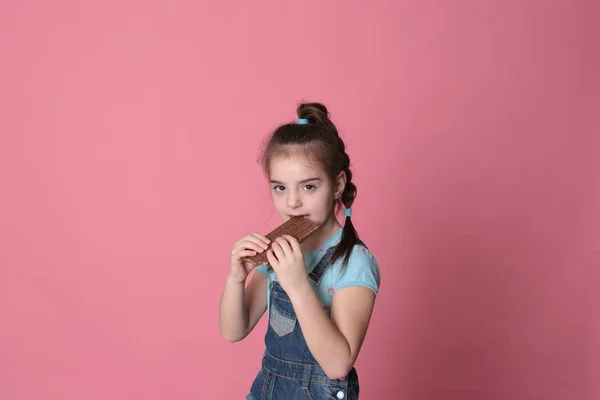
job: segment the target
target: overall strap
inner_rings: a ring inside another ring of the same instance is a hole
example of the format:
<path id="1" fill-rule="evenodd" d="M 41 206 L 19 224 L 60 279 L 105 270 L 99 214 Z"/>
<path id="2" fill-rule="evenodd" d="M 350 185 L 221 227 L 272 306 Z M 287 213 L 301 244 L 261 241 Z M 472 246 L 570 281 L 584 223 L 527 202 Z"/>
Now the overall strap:
<path id="1" fill-rule="evenodd" d="M 325 273 L 331 265 L 330 261 L 334 253 L 337 248 L 337 245 L 329 248 L 314 268 L 309 274 L 309 278 L 312 283 L 316 286 L 318 286 L 321 280 Z"/>

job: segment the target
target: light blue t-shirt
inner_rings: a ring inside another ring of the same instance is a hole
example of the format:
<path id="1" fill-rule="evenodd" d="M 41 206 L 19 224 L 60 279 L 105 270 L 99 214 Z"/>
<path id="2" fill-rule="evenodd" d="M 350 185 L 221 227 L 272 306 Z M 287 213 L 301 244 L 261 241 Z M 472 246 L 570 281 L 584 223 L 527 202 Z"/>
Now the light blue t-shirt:
<path id="1" fill-rule="evenodd" d="M 342 267 L 344 257 L 340 257 L 326 272 L 321 280 L 316 292 L 319 299 L 324 309 L 329 311 L 334 293 L 341 288 L 351 286 L 363 286 L 369 288 L 376 294 L 378 294 L 380 283 L 380 273 L 379 266 L 375 258 L 369 250 L 363 244 L 356 244 L 352 250 L 347 264 Z M 329 247 L 340 243 L 343 228 L 341 228 L 324 243 L 315 250 L 310 252 L 303 253 L 308 274 L 312 271 Z M 273 270 L 267 271 L 266 266 L 262 265 L 256 268 L 260 273 L 268 277 L 269 283 L 277 280 L 276 274 Z"/>

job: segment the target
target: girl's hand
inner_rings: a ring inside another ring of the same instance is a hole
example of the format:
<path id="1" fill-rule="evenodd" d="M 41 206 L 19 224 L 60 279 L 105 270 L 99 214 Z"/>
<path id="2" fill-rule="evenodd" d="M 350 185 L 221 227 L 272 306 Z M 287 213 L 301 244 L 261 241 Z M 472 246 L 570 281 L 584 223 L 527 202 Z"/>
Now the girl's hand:
<path id="1" fill-rule="evenodd" d="M 229 277 L 234 280 L 240 282 L 244 282 L 255 265 L 242 260 L 244 257 L 250 257 L 267 250 L 270 240 L 261 234 L 253 233 L 244 237 L 240 241 L 236 242 L 232 251 L 230 272 Z"/>
<path id="2" fill-rule="evenodd" d="M 290 296 L 310 285 L 303 255 L 298 241 L 293 237 L 289 235 L 284 235 L 273 241 L 271 248 L 267 252 L 267 258 L 276 274 L 280 285 Z"/>

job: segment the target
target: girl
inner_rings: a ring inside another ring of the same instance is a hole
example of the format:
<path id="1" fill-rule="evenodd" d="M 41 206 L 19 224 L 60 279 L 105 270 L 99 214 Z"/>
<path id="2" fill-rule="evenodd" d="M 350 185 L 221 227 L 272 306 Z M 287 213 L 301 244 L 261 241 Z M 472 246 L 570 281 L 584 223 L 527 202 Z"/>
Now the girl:
<path id="1" fill-rule="evenodd" d="M 272 244 L 266 237 L 257 233 L 247 235 L 235 244 L 232 252 L 230 271 L 225 284 L 220 307 L 220 330 L 225 339 L 231 342 L 240 341 L 250 333 L 264 313 L 268 310 L 268 326 L 265 338 L 266 347 L 261 368 L 247 396 L 249 400 L 358 399 L 359 389 L 358 377 L 354 365 L 365 337 L 380 283 L 378 264 L 363 242 L 359 239 L 351 220 L 351 207 L 356 195 L 345 147 L 334 124 L 329 120 L 327 108 L 318 102 L 299 105 L 297 123 L 284 124 L 272 133 L 262 155 L 262 163 L 270 183 L 273 205 L 284 221 L 293 216 L 304 216 L 319 226 L 318 231 L 300 245 L 291 235 L 275 239 Z M 265 251 L 271 267 L 259 266 L 247 286 L 245 281 L 253 268 L 242 259 Z M 345 222 L 343 228 L 336 218 L 337 206 L 345 206 Z"/>

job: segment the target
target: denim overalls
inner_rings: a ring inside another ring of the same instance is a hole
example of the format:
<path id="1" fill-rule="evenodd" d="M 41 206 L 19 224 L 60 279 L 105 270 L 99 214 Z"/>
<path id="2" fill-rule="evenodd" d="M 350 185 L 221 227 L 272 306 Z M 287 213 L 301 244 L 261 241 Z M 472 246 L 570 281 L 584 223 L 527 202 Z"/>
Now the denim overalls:
<path id="1" fill-rule="evenodd" d="M 277 281 L 272 281 L 269 285 L 269 322 L 265 339 L 266 349 L 262 362 L 262 367 L 251 387 L 251 393 L 247 396 L 247 400 L 320 400 L 324 399 L 353 400 L 358 400 L 359 386 L 357 372 L 353 367 L 346 379 L 336 380 L 328 378 L 311 353 L 305 341 L 291 302 L 288 296 Z M 336 246 L 329 248 L 309 276 L 313 289 L 318 286 L 323 276 L 330 266 L 330 260 Z"/>

